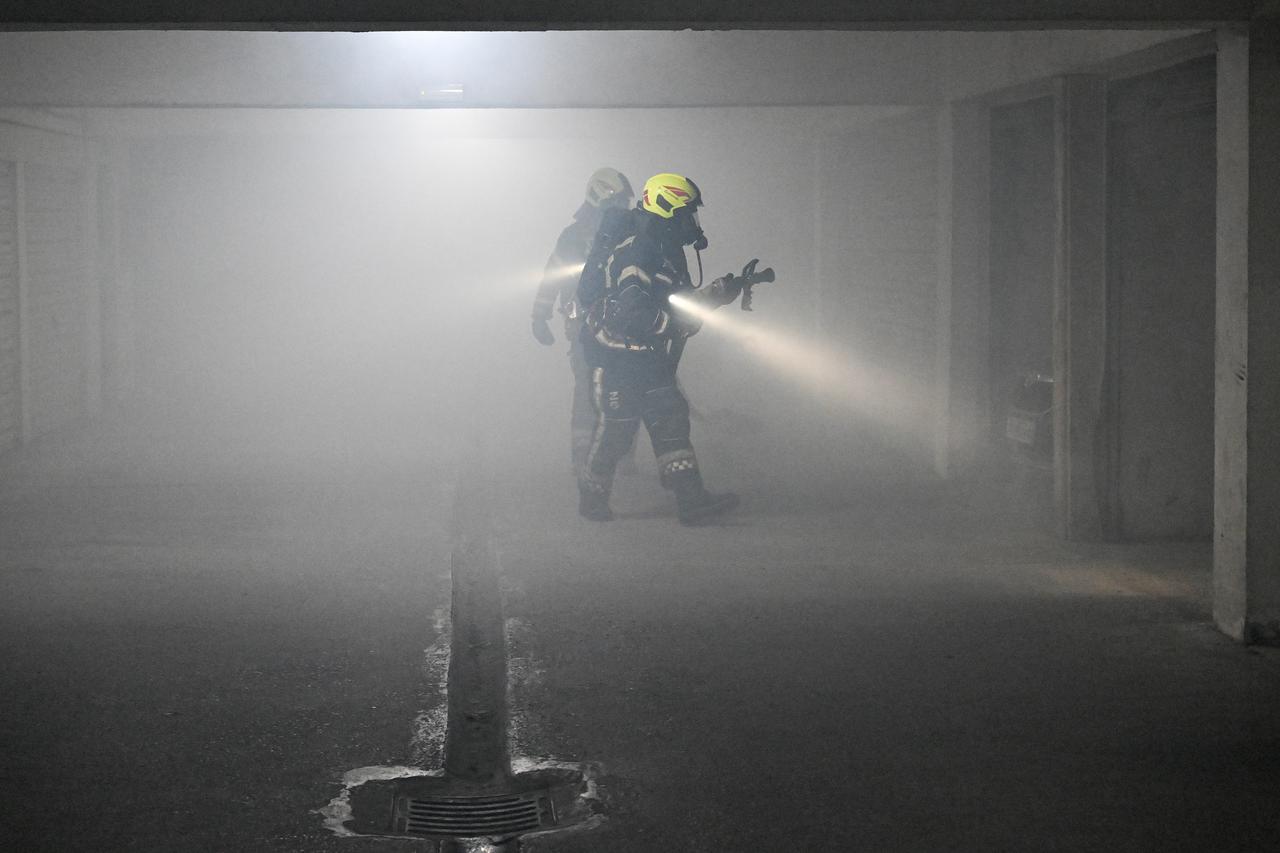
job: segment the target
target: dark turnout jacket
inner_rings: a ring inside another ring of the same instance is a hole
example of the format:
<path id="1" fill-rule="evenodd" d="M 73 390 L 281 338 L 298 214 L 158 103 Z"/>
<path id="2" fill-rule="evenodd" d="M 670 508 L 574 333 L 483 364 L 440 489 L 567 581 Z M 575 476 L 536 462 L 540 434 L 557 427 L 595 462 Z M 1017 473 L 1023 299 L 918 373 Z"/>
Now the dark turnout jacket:
<path id="1" fill-rule="evenodd" d="M 562 313 L 571 318 L 577 315 L 575 296 L 580 274 L 600 222 L 600 214 L 596 209 L 584 204 L 575 215 L 574 220 L 560 234 L 553 252 L 547 262 L 543 277 L 534 300 L 532 315 L 534 319 L 549 320 L 558 301 Z"/>
<path id="2" fill-rule="evenodd" d="M 652 221 L 640 220 L 640 227 L 619 241 L 608 256 L 604 269 L 603 292 L 586 309 L 586 328 L 582 334 L 604 349 L 619 352 L 652 353 L 665 350 L 668 341 L 695 333 L 700 324 L 695 318 L 676 309 L 668 300 L 672 294 L 679 293 L 706 307 L 717 307 L 734 298 L 727 293 L 724 280 L 719 279 L 697 290 L 691 283 L 683 247 L 664 246 L 652 232 Z"/>

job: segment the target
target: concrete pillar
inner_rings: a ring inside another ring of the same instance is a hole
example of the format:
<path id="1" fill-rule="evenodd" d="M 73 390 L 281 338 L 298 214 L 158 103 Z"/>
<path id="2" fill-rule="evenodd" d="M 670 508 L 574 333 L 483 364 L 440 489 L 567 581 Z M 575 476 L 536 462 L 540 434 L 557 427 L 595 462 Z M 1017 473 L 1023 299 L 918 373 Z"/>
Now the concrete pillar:
<path id="1" fill-rule="evenodd" d="M 119 140 L 105 143 L 103 163 L 103 198 L 100 206 L 104 220 L 102 251 L 102 278 L 104 289 L 104 402 L 111 408 L 126 408 L 136 390 L 136 308 L 133 289 L 133 267 L 136 251 L 130 252 L 125 233 L 127 187 L 131 179 L 128 146 Z"/>
<path id="2" fill-rule="evenodd" d="M 1055 180 L 1057 191 L 1057 227 L 1054 282 L 1053 340 L 1055 391 L 1055 501 L 1058 532 L 1063 538 L 1087 540 L 1102 538 L 1099 504 L 1099 434 L 1106 349 L 1106 81 L 1099 77 L 1067 76 L 1055 82 Z"/>
<path id="3" fill-rule="evenodd" d="M 30 264 L 27 255 L 26 164 L 20 159 L 15 164 L 15 201 L 17 274 L 18 294 L 19 366 L 20 441 L 24 443 L 29 442 L 34 434 L 31 400 L 31 360 L 30 356 L 31 320 Z"/>
<path id="4" fill-rule="evenodd" d="M 102 352 L 103 343 L 101 267 L 100 256 L 99 170 L 94 158 L 90 155 L 86 160 L 81 216 L 82 222 L 85 279 L 83 285 L 84 344 L 85 358 L 85 410 L 88 417 L 95 418 L 103 412 L 103 375 Z"/>
<path id="5" fill-rule="evenodd" d="M 826 220 L 825 191 L 830 178 L 825 172 L 828 156 L 825 150 L 826 145 L 822 131 L 819 127 L 814 131 L 812 146 L 813 205 L 814 215 L 812 226 L 812 243 L 811 252 L 813 300 L 813 330 L 816 338 L 821 338 L 824 331 L 823 315 L 825 308 L 825 268 L 823 262 Z"/>
<path id="6" fill-rule="evenodd" d="M 1270 21 L 1251 24 L 1249 32 L 1224 31 L 1219 34 L 1217 93 L 1217 290 L 1216 311 L 1214 619 L 1223 632 L 1245 642 L 1280 644 L 1280 466 L 1280 302 L 1280 160 L 1280 23 Z"/>
<path id="7" fill-rule="evenodd" d="M 946 478 L 971 470 L 987 440 L 990 412 L 989 366 L 989 259 L 990 229 L 989 197 L 990 173 L 989 108 L 979 104 L 958 101 L 940 111 L 938 127 L 938 281 L 934 451 L 935 471 Z"/>

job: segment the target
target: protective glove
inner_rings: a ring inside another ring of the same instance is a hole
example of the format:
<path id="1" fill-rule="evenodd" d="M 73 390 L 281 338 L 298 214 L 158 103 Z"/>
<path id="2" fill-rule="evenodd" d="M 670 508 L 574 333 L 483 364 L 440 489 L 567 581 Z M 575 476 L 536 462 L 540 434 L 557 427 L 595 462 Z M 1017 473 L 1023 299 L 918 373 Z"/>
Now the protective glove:
<path id="1" fill-rule="evenodd" d="M 549 326 L 547 319 L 538 317 L 533 317 L 531 326 L 533 335 L 540 344 L 547 346 L 554 344 L 555 338 Z"/>

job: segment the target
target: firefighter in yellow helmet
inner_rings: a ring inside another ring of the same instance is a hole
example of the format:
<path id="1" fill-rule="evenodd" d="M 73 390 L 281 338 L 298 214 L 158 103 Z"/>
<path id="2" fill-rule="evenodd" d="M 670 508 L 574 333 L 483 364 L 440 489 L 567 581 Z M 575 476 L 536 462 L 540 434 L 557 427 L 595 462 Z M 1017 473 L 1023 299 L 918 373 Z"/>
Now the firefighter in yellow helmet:
<path id="1" fill-rule="evenodd" d="M 730 276 L 695 290 L 690 279 L 684 247 L 706 248 L 707 242 L 696 215 L 703 196 L 692 180 L 677 174 L 662 173 L 646 181 L 628 233 L 603 252 L 591 252 L 604 257 L 598 282 L 593 288 L 585 273 L 577 295 L 586 313 L 581 342 L 589 371 L 596 422 L 585 462 L 579 470 L 580 515 L 599 522 L 612 518 L 609 500 L 616 465 L 643 422 L 651 440 L 663 485 L 676 493 L 678 517 L 683 524 L 700 524 L 733 508 L 739 501 L 735 495 L 707 492 L 690 439 L 689 406 L 675 379 L 676 361 L 686 338 L 697 331 L 698 323 L 672 306 L 668 297 L 678 292 L 710 308 L 730 303 L 741 291 Z"/>
<path id="2" fill-rule="evenodd" d="M 547 265 L 532 308 L 532 334 L 544 346 L 554 345 L 555 337 L 550 327 L 550 321 L 557 306 L 564 319 L 565 336 L 569 344 L 569 359 L 574 379 L 574 390 L 570 425 L 572 462 L 576 471 L 584 461 L 595 424 L 595 416 L 590 397 L 590 381 L 578 337 L 583 317 L 575 298 L 577 286 L 588 252 L 604 218 L 611 213 L 628 211 L 634 198 L 632 187 L 624 174 L 614 168 L 602 167 L 594 172 L 588 180 L 584 199 L 573 220 L 561 233 Z"/>

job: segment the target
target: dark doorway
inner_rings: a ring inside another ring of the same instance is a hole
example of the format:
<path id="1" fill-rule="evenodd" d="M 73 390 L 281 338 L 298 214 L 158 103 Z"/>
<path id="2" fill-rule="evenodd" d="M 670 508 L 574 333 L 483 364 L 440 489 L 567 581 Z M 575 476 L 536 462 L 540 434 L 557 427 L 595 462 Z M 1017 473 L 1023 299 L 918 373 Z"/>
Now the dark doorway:
<path id="1" fill-rule="evenodd" d="M 1113 533 L 1124 539 L 1203 537 L 1211 536 L 1213 520 L 1213 460 L 1216 138 L 1214 57 L 1207 57 L 1113 84 L 1108 98 L 1110 135 L 1108 277 L 1109 299 L 1109 424 L 1111 464 L 1109 522 Z"/>

